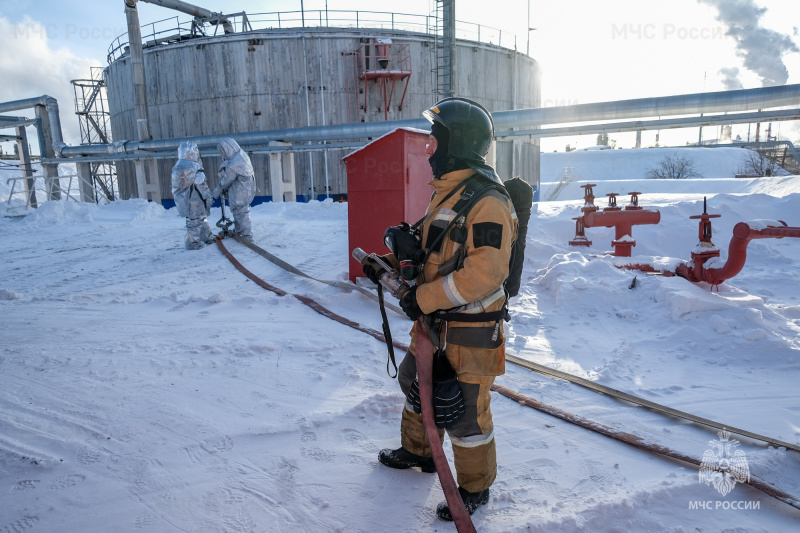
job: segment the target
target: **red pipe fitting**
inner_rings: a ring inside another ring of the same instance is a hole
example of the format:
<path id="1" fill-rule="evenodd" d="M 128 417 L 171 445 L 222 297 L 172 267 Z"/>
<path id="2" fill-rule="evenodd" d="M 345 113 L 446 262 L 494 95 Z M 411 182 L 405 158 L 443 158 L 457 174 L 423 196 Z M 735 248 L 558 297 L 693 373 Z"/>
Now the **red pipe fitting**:
<path id="1" fill-rule="evenodd" d="M 642 193 L 639 192 L 629 192 L 628 194 L 631 196 L 629 205 L 624 208 L 627 210 L 639 210 L 643 208 L 639 206 L 638 199 L 638 195 Z"/>
<path id="2" fill-rule="evenodd" d="M 754 239 L 791 237 L 800 238 L 800 227 L 789 227 L 784 221 L 756 220 L 737 223 L 733 230 L 733 235 L 730 242 L 727 262 L 720 268 L 711 268 L 704 271 L 704 280 L 713 285 L 717 285 L 737 275 L 743 269 L 746 259 L 746 249 L 750 241 Z"/>
<path id="3" fill-rule="evenodd" d="M 632 236 L 632 226 L 644 224 L 658 224 L 660 220 L 660 212 L 656 210 L 646 210 L 638 205 L 638 198 L 639 192 L 630 192 L 631 198 L 630 204 L 623 209 L 617 206 L 616 198 L 619 193 L 607 193 L 608 199 L 608 206 L 601 211 L 594 204 L 593 188 L 596 184 L 588 184 L 580 186 L 585 189 L 584 198 L 585 204 L 581 209 L 583 216 L 575 218 L 576 222 L 576 237 L 568 243 L 574 246 L 588 246 L 592 244 L 585 236 L 584 229 L 592 227 L 615 227 L 615 238 L 612 242 L 615 257 L 630 257 L 632 247 L 636 244 Z"/>
<path id="4" fill-rule="evenodd" d="M 590 210 L 596 210 L 598 209 L 594 204 L 595 197 L 593 193 L 593 188 L 597 184 L 587 184 L 580 186 L 585 189 L 584 195 L 584 199 L 585 203 L 582 211 L 586 212 Z"/>
<path id="5" fill-rule="evenodd" d="M 615 240 L 611 242 L 615 249 L 614 256 L 623 257 L 631 257 L 631 248 L 635 245 L 635 241 L 632 237 L 632 225 L 655 224 L 660 223 L 660 212 L 656 210 L 641 209 L 631 210 L 617 210 L 608 210 L 589 212 L 584 215 L 584 227 L 615 227 Z"/>
<path id="6" fill-rule="evenodd" d="M 618 195 L 618 193 L 607 193 L 606 196 L 608 196 L 609 200 L 608 201 L 608 206 L 604 210 L 610 211 L 611 210 L 620 210 L 621 208 L 617 206 L 616 198 Z"/>
<path id="7" fill-rule="evenodd" d="M 705 264 L 710 258 L 719 257 L 720 253 L 711 241 L 711 226 L 710 219 L 721 215 L 708 215 L 704 210 L 704 214 L 690 217 L 694 219 L 700 219 L 699 228 L 699 234 L 700 242 L 692 253 L 692 265 L 685 263 L 678 266 L 675 273 L 693 282 L 706 282 L 712 285 L 718 285 L 735 276 L 742 270 L 746 261 L 746 250 L 750 241 L 754 239 L 791 237 L 800 238 L 800 227 L 789 227 L 784 221 L 766 220 L 753 220 L 736 224 L 729 246 L 728 257 L 724 265 L 719 268 L 706 268 Z"/>
<path id="8" fill-rule="evenodd" d="M 588 239 L 585 235 L 584 224 L 583 226 L 584 216 L 576 217 L 572 219 L 576 221 L 576 234 L 574 239 L 568 242 L 571 246 L 591 246 L 592 242 L 588 240 Z"/>

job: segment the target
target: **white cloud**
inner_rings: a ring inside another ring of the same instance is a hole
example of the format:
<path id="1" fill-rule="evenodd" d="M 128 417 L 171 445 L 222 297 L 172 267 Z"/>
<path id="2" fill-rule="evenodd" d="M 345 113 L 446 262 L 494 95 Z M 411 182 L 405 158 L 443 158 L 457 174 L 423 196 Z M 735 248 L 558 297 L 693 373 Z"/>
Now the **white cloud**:
<path id="1" fill-rule="evenodd" d="M 73 86 L 69 83 L 72 79 L 89 78 L 91 66 L 102 66 L 97 60 L 77 56 L 65 47 L 53 49 L 44 25 L 27 17 L 13 25 L 7 18 L 0 16 L 0 50 L 4 51 L 0 56 L 0 102 L 12 101 L 35 97 L 47 94 L 58 100 L 65 143 L 72 144 L 80 144 L 80 132 L 75 110 Z M 13 112 L 15 116 L 33 116 L 33 110 Z M 35 132 L 29 129 L 28 135 L 35 146 Z"/>

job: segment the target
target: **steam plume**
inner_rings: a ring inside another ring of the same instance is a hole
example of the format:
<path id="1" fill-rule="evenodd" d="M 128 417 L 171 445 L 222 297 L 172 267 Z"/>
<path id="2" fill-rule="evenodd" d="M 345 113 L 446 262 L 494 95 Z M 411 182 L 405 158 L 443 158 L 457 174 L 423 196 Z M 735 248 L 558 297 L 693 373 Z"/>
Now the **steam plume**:
<path id="1" fill-rule="evenodd" d="M 739 78 L 739 69 L 735 67 L 730 68 L 721 68 L 718 72 L 722 78 L 723 85 L 726 90 L 734 90 L 743 89 L 744 87 Z"/>
<path id="2" fill-rule="evenodd" d="M 783 54 L 800 51 L 791 37 L 760 26 L 759 20 L 767 9 L 758 7 L 753 0 L 698 0 L 699 3 L 714 6 L 718 12 L 716 19 L 727 27 L 727 34 L 733 37 L 736 42 L 737 55 L 743 59 L 745 68 L 757 74 L 761 80 L 763 86 L 784 85 L 788 79 L 788 71 L 782 60 Z"/>

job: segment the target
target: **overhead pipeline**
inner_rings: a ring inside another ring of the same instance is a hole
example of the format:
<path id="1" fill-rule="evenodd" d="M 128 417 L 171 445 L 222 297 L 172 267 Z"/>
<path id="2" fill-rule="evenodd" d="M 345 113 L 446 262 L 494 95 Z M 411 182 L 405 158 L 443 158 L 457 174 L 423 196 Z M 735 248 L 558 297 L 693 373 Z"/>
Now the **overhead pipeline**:
<path id="1" fill-rule="evenodd" d="M 627 100 L 544 108 L 498 111 L 492 113 L 496 131 L 524 128 L 537 128 L 544 124 L 556 124 L 572 122 L 727 111 L 737 111 L 796 105 L 800 98 L 800 84 L 783 86 Z M 136 154 L 147 155 L 152 152 L 175 151 L 183 140 L 191 139 L 201 148 L 214 146 L 223 137 L 232 137 L 241 145 L 265 144 L 271 141 L 298 142 L 314 142 L 372 138 L 381 136 L 398 128 L 413 128 L 429 131 L 430 125 L 427 120 L 420 118 L 394 121 L 370 122 L 295 128 L 145 141 L 120 141 L 116 143 L 66 147 L 61 152 L 64 157 L 97 156 L 112 154 Z"/>
<path id="2" fill-rule="evenodd" d="M 66 157 L 62 154 L 62 150 L 68 146 L 63 142 L 62 129 L 60 120 L 58 103 L 56 99 L 47 95 L 20 100 L 0 103 L 0 113 L 32 108 L 36 106 L 44 106 L 49 117 L 54 152 L 57 157 Z"/>
<path id="3" fill-rule="evenodd" d="M 234 33 L 234 29 L 229 20 L 220 13 L 215 13 L 209 10 L 181 0 L 141 0 L 141 1 L 171 9 L 188 14 L 196 18 L 206 19 L 213 24 L 222 24 L 225 34 Z"/>

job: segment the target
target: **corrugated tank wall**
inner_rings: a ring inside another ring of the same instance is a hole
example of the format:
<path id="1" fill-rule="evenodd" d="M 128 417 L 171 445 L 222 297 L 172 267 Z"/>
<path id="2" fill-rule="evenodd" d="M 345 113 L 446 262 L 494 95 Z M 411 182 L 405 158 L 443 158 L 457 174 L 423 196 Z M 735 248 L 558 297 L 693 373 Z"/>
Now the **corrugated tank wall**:
<path id="1" fill-rule="evenodd" d="M 316 28 L 300 30 L 266 30 L 202 38 L 145 49 L 145 62 L 150 129 L 154 139 L 373 121 L 419 118 L 422 111 L 436 102 L 433 39 L 430 35 L 395 31 Z M 491 111 L 538 107 L 540 103 L 540 76 L 537 63 L 526 55 L 490 45 L 459 40 L 457 47 L 457 95 L 477 100 Z M 378 82 L 356 80 L 353 51 L 376 38 L 391 38 L 394 51 L 404 46 L 410 57 L 412 71 L 401 110 L 399 106 L 406 81 L 397 80 L 389 107 L 385 110 Z M 352 150 L 296 152 L 296 195 L 301 199 L 325 197 L 326 182 L 331 196 L 346 193 L 346 173 L 340 159 Z M 115 140 L 136 140 L 130 62 L 126 55 L 110 64 L 105 71 L 110 107 L 112 131 Z M 497 143 L 495 166 L 503 180 L 518 175 L 538 185 L 538 142 L 522 139 Z M 271 198 L 268 174 L 268 154 L 251 154 L 257 178 L 257 197 Z M 132 162 L 119 164 L 119 190 L 124 199 L 135 195 L 135 180 Z M 171 199 L 169 175 L 175 160 L 160 160 L 161 198 Z M 217 183 L 216 171 L 221 161 L 218 157 L 202 157 L 211 188 Z M 363 109 L 365 83 L 369 83 L 367 109 Z"/>

